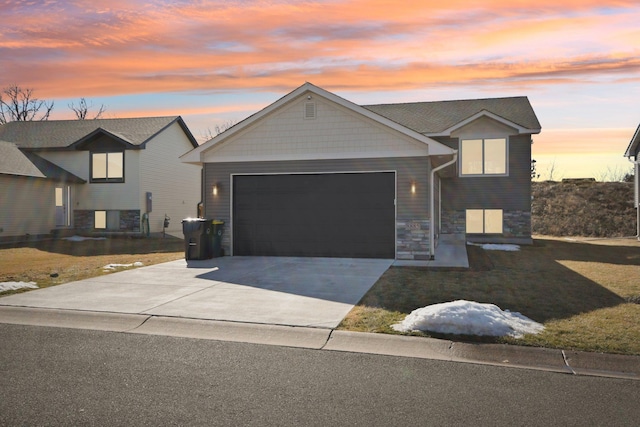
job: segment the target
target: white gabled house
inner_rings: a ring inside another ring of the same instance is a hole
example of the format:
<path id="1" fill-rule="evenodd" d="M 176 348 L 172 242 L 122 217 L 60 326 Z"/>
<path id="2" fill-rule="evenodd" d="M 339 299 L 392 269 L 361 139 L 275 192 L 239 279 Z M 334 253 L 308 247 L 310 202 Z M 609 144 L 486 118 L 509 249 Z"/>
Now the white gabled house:
<path id="1" fill-rule="evenodd" d="M 182 163 L 178 157 L 199 145 L 180 116 L 140 118 L 18 122 L 11 122 L 0 126 L 0 239 L 12 240 L 35 236 L 75 232 L 97 234 L 142 234 L 166 231 L 181 232 L 181 218 L 196 216 L 200 197 L 201 167 Z M 170 219 L 165 230 L 165 216 Z"/>

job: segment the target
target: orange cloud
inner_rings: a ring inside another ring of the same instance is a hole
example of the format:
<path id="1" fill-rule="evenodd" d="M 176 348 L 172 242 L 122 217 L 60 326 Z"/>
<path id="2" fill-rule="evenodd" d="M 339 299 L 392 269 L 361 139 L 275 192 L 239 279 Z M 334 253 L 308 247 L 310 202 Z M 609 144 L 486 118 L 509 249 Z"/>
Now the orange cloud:
<path id="1" fill-rule="evenodd" d="M 635 1 L 520 1 L 492 0 L 470 9 L 468 1 L 454 0 L 444 3 L 417 1 L 403 2 L 401 6 L 394 0 L 246 2 L 202 1 L 171 3 L 100 0 L 93 2 L 50 2 L 35 6 L 22 3 L 0 3 L 0 13 L 9 24 L 0 28 L 0 87 L 15 83 L 37 89 L 40 97 L 106 96 L 115 94 L 234 89 L 287 90 L 307 80 L 329 87 L 357 90 L 422 88 L 437 85 L 488 85 L 513 86 L 582 82 L 592 76 L 625 79 L 638 72 L 637 31 L 632 25 L 640 15 Z M 630 40 L 613 51 L 608 45 L 600 48 L 603 30 L 610 30 L 610 40 Z M 580 28 L 580 47 L 565 40 L 567 34 Z M 628 8 L 628 14 L 599 13 L 605 8 Z"/>

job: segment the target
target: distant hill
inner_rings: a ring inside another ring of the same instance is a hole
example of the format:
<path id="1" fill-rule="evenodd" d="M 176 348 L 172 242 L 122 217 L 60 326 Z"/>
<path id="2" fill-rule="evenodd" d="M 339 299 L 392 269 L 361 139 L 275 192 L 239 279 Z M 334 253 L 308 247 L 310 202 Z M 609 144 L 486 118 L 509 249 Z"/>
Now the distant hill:
<path id="1" fill-rule="evenodd" d="M 549 181 L 532 183 L 532 228 L 534 234 L 558 236 L 613 237 L 636 236 L 636 210 L 633 205 L 634 195 L 633 183 L 621 182 L 594 182 L 586 180 L 576 180 L 565 182 L 555 182 Z"/>

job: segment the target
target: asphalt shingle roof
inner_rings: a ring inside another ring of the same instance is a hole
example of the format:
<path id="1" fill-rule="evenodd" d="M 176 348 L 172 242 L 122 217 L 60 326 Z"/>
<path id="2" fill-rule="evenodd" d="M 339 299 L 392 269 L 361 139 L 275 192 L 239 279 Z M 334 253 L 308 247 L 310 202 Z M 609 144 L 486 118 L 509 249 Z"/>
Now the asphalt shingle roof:
<path id="1" fill-rule="evenodd" d="M 121 119 L 71 120 L 39 121 L 21 122 L 10 122 L 0 126 L 0 140 L 15 143 L 19 148 L 36 149 L 65 148 L 82 139 L 98 129 L 102 129 L 119 137 L 130 144 L 137 146 L 142 145 L 152 137 L 179 118 L 177 115 L 170 117 L 131 118 Z"/>
<path id="2" fill-rule="evenodd" d="M 540 124 L 527 97 L 516 97 L 461 100 L 371 105 L 363 105 L 362 107 L 422 134 L 436 134 L 444 131 L 472 116 L 484 110 L 490 112 L 522 127 L 534 130 L 540 130 Z"/>
<path id="3" fill-rule="evenodd" d="M 15 143 L 0 140 L 0 174 L 52 179 L 57 181 L 85 183 L 86 181 L 32 152 L 20 150 Z"/>
<path id="4" fill-rule="evenodd" d="M 45 176 L 28 158 L 14 143 L 4 141 L 0 141 L 0 174 L 14 175 L 44 178 Z"/>

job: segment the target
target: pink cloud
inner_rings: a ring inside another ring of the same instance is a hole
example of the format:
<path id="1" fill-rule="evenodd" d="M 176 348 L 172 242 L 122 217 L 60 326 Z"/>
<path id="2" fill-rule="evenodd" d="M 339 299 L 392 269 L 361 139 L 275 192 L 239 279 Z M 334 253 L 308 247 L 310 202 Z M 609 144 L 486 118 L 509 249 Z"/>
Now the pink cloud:
<path id="1" fill-rule="evenodd" d="M 629 78 L 638 71 L 637 47 L 638 32 L 633 25 L 640 15 L 635 1 L 520 1 L 492 0 L 470 9 L 468 1 L 454 0 L 444 3 L 415 1 L 399 4 L 394 0 L 364 0 L 319 2 L 237 2 L 215 1 L 152 3 L 100 0 L 88 3 L 79 0 L 28 6 L 4 2 L 0 12 L 10 24 L 0 28 L 0 86 L 16 83 L 37 89 L 42 97 L 102 96 L 116 94 L 204 90 L 284 90 L 308 80 L 330 87 L 356 90 L 407 89 L 444 85 L 485 85 L 514 86 L 582 82 L 592 77 Z M 626 14 L 599 12 L 605 8 L 625 9 Z M 579 34 L 580 46 L 569 42 L 569 33 Z M 620 42 L 614 51 L 604 39 Z"/>

